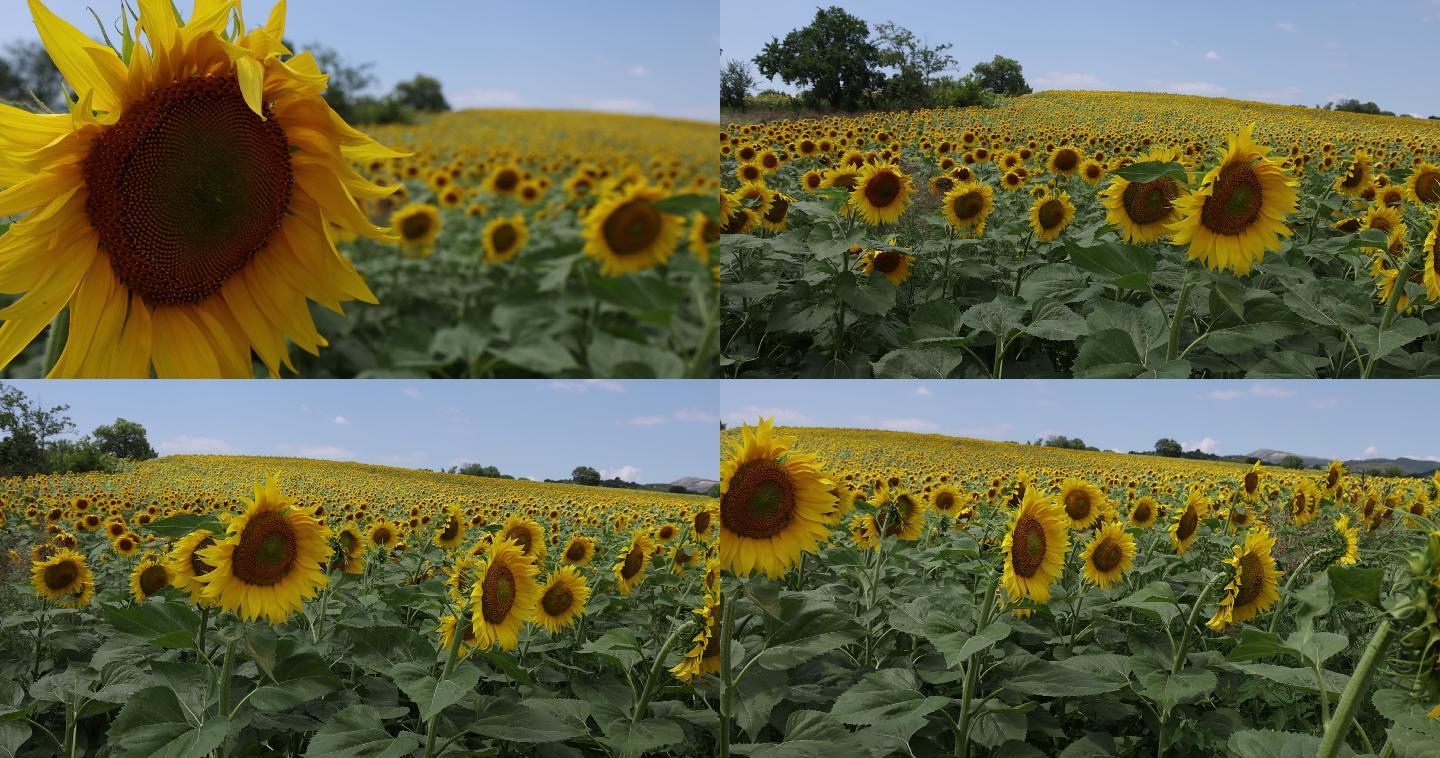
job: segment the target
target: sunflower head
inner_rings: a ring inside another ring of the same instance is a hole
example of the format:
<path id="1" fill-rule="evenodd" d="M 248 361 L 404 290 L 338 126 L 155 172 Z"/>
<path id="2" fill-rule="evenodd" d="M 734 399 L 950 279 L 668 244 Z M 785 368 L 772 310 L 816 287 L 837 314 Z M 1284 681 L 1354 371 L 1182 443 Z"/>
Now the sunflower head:
<path id="1" fill-rule="evenodd" d="M 721 465 L 720 543 L 721 561 L 725 568 L 740 577 L 759 571 L 773 578 L 781 576 L 798 561 L 802 552 L 816 552 L 829 531 L 828 515 L 835 508 L 834 484 L 823 476 L 812 456 L 788 451 L 794 439 L 774 436 L 772 420 L 762 418 L 756 427 L 742 426 L 740 442 L 731 444 Z"/>
<path id="2" fill-rule="evenodd" d="M 1216 613 L 1207 624 L 1211 629 L 1219 631 L 1232 624 L 1241 623 L 1258 615 L 1279 599 L 1278 578 L 1283 574 L 1276 569 L 1271 551 L 1275 541 L 1265 526 L 1261 525 L 1252 528 L 1240 544 L 1233 546 L 1233 556 L 1225 562 L 1232 566 L 1233 573 Z"/>
<path id="3" fill-rule="evenodd" d="M 586 254 L 600 262 L 602 274 L 613 276 L 640 271 L 664 264 L 677 248 L 683 225 L 681 217 L 661 211 L 656 204 L 665 197 L 665 193 L 638 181 L 600 200 L 585 217 L 583 233 Z"/>
<path id="4" fill-rule="evenodd" d="M 590 589 L 586 580 L 574 565 L 565 565 L 550 575 L 540 586 L 535 617 L 536 623 L 551 633 L 556 633 L 573 624 L 576 618 L 584 613 L 590 594 Z"/>
<path id="5" fill-rule="evenodd" d="M 1082 572 L 1086 581 L 1106 589 L 1116 582 L 1132 567 L 1136 549 L 1133 537 L 1117 522 L 1106 522 L 1096 533 L 1084 549 L 1083 554 L 1084 563 Z"/>
<path id="6" fill-rule="evenodd" d="M 514 649 L 518 644 L 518 636 L 523 624 L 534 617 L 538 595 L 538 586 L 534 578 L 537 571 L 535 562 L 525 554 L 515 542 L 509 539 L 499 539 L 491 548 L 477 574 L 471 593 L 471 612 L 473 629 L 478 649 L 487 649 L 497 644 L 504 650 Z"/>
<path id="7" fill-rule="evenodd" d="M 1039 603 L 1049 602 L 1050 586 L 1063 573 L 1063 561 L 1069 546 L 1069 537 L 1066 531 L 1064 510 L 1051 498 L 1041 495 L 1036 487 L 1027 487 L 1023 500 L 1013 513 L 1010 527 L 1002 543 L 1004 558 L 1002 583 L 1012 601 L 1029 598 Z"/>
<path id="8" fill-rule="evenodd" d="M 852 210 L 868 223 L 874 225 L 894 223 L 902 216 L 911 199 L 912 185 L 910 178 L 897 167 L 886 163 L 873 163 L 864 167 L 855 178 L 855 183 L 849 197 L 849 204 Z"/>

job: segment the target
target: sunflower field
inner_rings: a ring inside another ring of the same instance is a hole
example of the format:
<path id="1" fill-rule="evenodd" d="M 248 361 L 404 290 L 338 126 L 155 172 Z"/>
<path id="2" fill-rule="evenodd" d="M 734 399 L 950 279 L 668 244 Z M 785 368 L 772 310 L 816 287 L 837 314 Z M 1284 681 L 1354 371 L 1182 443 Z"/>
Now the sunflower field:
<path id="1" fill-rule="evenodd" d="M 721 132 L 722 367 L 726 377 L 1046 377 L 1419 377 L 1440 374 L 1440 221 L 1440 122 L 1179 95 L 1052 91 L 1007 100 L 999 107 L 931 110 L 726 125 Z"/>
<path id="2" fill-rule="evenodd" d="M 721 755 L 1190 756 L 1433 756 L 1440 733 L 1440 540 L 1434 512 L 1440 479 L 1378 478 L 1347 472 L 1339 461 L 1317 471 L 1060 449 L 897 432 L 773 427 L 764 421 L 722 433 L 721 564 L 723 572 L 721 717 L 735 725 Z"/>
<path id="3" fill-rule="evenodd" d="M 709 254 L 718 237 L 716 164 L 701 140 L 711 127 L 695 122 L 574 112 L 466 111 L 387 128 L 349 125 L 324 100 L 328 79 L 311 53 L 286 47 L 288 28 L 284 2 L 261 25 L 247 24 L 239 0 L 196 0 L 187 15 L 169 2 L 140 2 L 116 19 L 117 39 L 102 24 L 95 38 L 34 0 L 34 29 L 74 96 L 69 113 L 32 113 L 0 102 L 0 370 L 17 377 L 103 378 L 406 377 L 710 377 L 716 373 L 718 292 Z"/>
<path id="4" fill-rule="evenodd" d="M 717 516 L 712 498 L 486 478 L 300 459 L 182 456 L 144 462 L 120 474 L 70 474 L 0 480 L 0 754 L 8 756 L 182 756 L 695 755 L 708 753 L 718 738 L 712 675 L 720 660 L 712 640 L 718 602 Z"/>

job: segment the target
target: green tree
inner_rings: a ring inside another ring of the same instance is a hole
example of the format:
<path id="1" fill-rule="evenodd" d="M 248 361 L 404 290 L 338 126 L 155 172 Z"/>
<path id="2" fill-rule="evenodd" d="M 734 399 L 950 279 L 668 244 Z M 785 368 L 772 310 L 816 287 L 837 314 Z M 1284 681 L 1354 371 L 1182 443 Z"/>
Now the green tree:
<path id="1" fill-rule="evenodd" d="M 739 60 L 731 59 L 722 67 L 720 78 L 720 103 L 723 108 L 743 109 L 746 104 L 745 99 L 756 82 L 747 64 Z"/>
<path id="2" fill-rule="evenodd" d="M 1176 441 L 1170 438 L 1163 438 L 1155 442 L 1154 451 L 1156 455 L 1167 457 L 1178 457 L 1182 454 L 1183 450 L 1180 444 Z"/>
<path id="3" fill-rule="evenodd" d="M 397 84 L 393 96 L 398 102 L 417 111 L 425 113 L 436 113 L 450 111 L 450 106 L 443 93 L 442 86 L 438 80 L 425 75 L 417 75 L 413 80 Z"/>
<path id="4" fill-rule="evenodd" d="M 50 458 L 51 439 L 74 429 L 74 424 L 65 414 L 69 408 L 63 405 L 46 408 L 33 402 L 18 388 L 0 383 L 0 476 L 24 476 L 52 471 Z"/>
<path id="5" fill-rule="evenodd" d="M 93 431 L 94 443 L 100 451 L 121 459 L 138 461 L 156 458 L 157 454 L 149 442 L 145 428 L 139 423 L 120 418 L 112 424 L 98 427 Z"/>
<path id="6" fill-rule="evenodd" d="M 788 84 L 795 84 L 808 88 L 815 98 L 833 108 L 852 111 L 858 109 L 869 92 L 883 84 L 884 76 L 878 69 L 883 64 L 881 51 L 870 38 L 870 31 L 866 22 L 841 8 L 833 6 L 827 9 L 818 9 L 810 26 L 790 31 L 784 39 L 773 38 L 754 59 L 761 74 L 768 78 L 778 76 Z"/>
<path id="7" fill-rule="evenodd" d="M 593 486 L 598 486 L 601 481 L 601 476 L 597 470 L 588 466 L 578 466 L 573 469 L 571 476 L 571 481 L 577 484 Z"/>
<path id="8" fill-rule="evenodd" d="M 973 67 L 971 75 L 982 88 L 997 94 L 1016 96 L 1028 94 L 1032 91 L 1023 76 L 1021 64 L 1016 60 L 997 55 L 989 62 L 978 63 Z"/>
<path id="9" fill-rule="evenodd" d="M 477 477 L 496 478 L 503 478 L 508 479 L 513 477 L 502 474 L 498 468 L 492 465 L 487 466 L 476 463 L 468 463 L 458 467 L 450 469 L 450 473 L 455 473 Z"/>
<path id="10" fill-rule="evenodd" d="M 1297 470 L 1303 469 L 1305 466 L 1302 458 L 1293 454 L 1287 455 L 1282 459 L 1278 465 L 1282 468 Z"/>
<path id="11" fill-rule="evenodd" d="M 0 60 L 0 99 L 31 110 L 64 110 L 65 96 L 61 77 L 41 43 L 34 41 L 20 41 L 7 45 L 4 56 Z"/>
<path id="12" fill-rule="evenodd" d="M 874 36 L 881 53 L 881 65 L 896 69 L 898 73 L 886 79 L 882 97 L 887 107 L 908 108 L 926 107 L 934 104 L 932 86 L 935 75 L 955 66 L 955 59 L 946 52 L 954 46 L 946 43 L 932 47 L 921 41 L 912 31 L 888 21 L 875 25 Z"/>

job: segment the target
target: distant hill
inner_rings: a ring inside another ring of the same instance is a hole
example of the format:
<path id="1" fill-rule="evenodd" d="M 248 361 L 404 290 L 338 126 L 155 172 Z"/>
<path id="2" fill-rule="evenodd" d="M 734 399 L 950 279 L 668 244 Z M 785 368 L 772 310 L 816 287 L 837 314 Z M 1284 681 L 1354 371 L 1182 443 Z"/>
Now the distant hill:
<path id="1" fill-rule="evenodd" d="M 717 481 L 695 477 L 683 477 L 668 483 L 642 485 L 646 488 L 665 491 L 674 486 L 682 487 L 692 492 L 703 494 L 718 483 Z"/>
<path id="2" fill-rule="evenodd" d="M 1440 462 L 1422 460 L 1400 457 L 1402 458 L 1376 458 L 1347 460 L 1343 462 L 1347 469 L 1353 472 L 1367 472 L 1395 468 L 1410 476 L 1429 476 L 1440 467 Z M 1325 467 L 1331 459 L 1318 457 L 1300 455 L 1282 451 L 1262 448 L 1254 451 L 1243 457 L 1246 461 L 1258 459 L 1267 464 L 1277 465 L 1287 456 L 1296 455 L 1302 459 L 1307 467 Z"/>

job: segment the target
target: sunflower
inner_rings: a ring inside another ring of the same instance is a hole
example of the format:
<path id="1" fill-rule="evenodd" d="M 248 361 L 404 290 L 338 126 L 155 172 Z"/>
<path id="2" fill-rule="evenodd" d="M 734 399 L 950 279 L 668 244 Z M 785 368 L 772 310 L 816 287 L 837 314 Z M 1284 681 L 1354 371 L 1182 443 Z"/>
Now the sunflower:
<path id="1" fill-rule="evenodd" d="M 1153 243 L 1167 234 L 1167 227 L 1178 217 L 1174 201 L 1188 190 L 1172 177 L 1161 177 L 1148 182 L 1131 182 L 1116 174 L 1100 195 L 1102 204 L 1107 210 L 1106 221 L 1118 230 L 1126 241 L 1137 244 Z M 1173 161 L 1178 157 L 1171 151 L 1150 153 L 1144 161 Z"/>
<path id="2" fill-rule="evenodd" d="M 1084 160 L 1079 151 L 1069 146 L 1061 146 L 1051 153 L 1047 166 L 1048 171 L 1058 176 L 1072 176 L 1078 171 Z"/>
<path id="3" fill-rule="evenodd" d="M 529 233 L 524 216 L 518 214 L 508 218 L 497 218 L 490 221 L 483 230 L 482 235 L 486 261 L 492 263 L 501 263 L 511 261 L 528 242 Z"/>
<path id="4" fill-rule="evenodd" d="M 225 538 L 199 552 L 201 559 L 215 568 L 197 579 L 206 585 L 202 593 L 204 598 L 248 621 L 263 616 L 272 623 L 282 622 L 301 609 L 303 600 L 312 596 L 329 581 L 324 569 L 331 559 L 330 529 L 315 517 L 315 507 L 300 506 L 292 499 L 280 493 L 276 479 L 272 477 L 263 485 L 256 485 L 254 500 L 245 500 L 247 511 L 229 521 Z"/>
<path id="5" fill-rule="evenodd" d="M 537 570 L 535 561 L 526 555 L 512 539 L 500 538 L 492 547 L 477 573 L 477 578 L 471 592 L 471 614 L 476 647 L 487 650 L 498 643 L 503 650 L 513 650 L 518 645 L 518 634 L 524 624 L 534 616 L 539 593 L 535 577 Z"/>
<path id="6" fill-rule="evenodd" d="M 391 220 L 403 246 L 411 250 L 426 251 L 432 248 L 442 230 L 442 224 L 438 208 L 428 203 L 413 203 L 395 212 Z"/>
<path id="7" fill-rule="evenodd" d="M 1038 239 L 1047 241 L 1055 239 L 1074 218 L 1075 208 L 1068 193 L 1062 191 L 1042 196 L 1035 201 L 1030 210 L 1030 225 Z"/>
<path id="8" fill-rule="evenodd" d="M 666 197 L 664 193 L 643 183 L 636 183 L 600 201 L 586 216 L 582 235 L 586 241 L 584 252 L 601 263 L 601 274 L 612 276 L 639 271 L 665 263 L 675 250 L 682 232 L 682 217 L 660 211 L 654 204 Z"/>
<path id="9" fill-rule="evenodd" d="M 1373 185 L 1373 181 L 1369 157 L 1365 150 L 1357 150 L 1352 160 L 1347 168 L 1337 176 L 1332 186 L 1334 190 L 1344 195 L 1359 197 L 1365 190 Z"/>
<path id="10" fill-rule="evenodd" d="M 902 541 L 917 541 L 924 530 L 927 502 L 905 490 L 886 491 L 878 504 L 888 506 L 884 519 L 885 528 L 883 533 L 887 536 L 893 536 Z"/>
<path id="11" fill-rule="evenodd" d="M 483 565 L 483 560 L 473 556 L 460 556 L 446 568 L 446 584 L 455 603 L 464 603 L 471 594 L 473 589 L 473 583 Z"/>
<path id="12" fill-rule="evenodd" d="M 711 216 L 698 210 L 692 215 L 688 240 L 690 252 L 703 263 L 708 263 L 710 259 L 711 249 L 719 241 L 721 233 L 721 227 Z"/>
<path id="13" fill-rule="evenodd" d="M 694 613 L 700 617 L 699 630 L 693 638 L 691 646 L 680 662 L 669 670 L 679 680 L 689 682 L 699 675 L 719 672 L 721 662 L 719 641 L 720 637 L 718 626 L 720 619 L 720 596 L 714 593 L 707 593 L 701 607 L 694 609 Z"/>
<path id="14" fill-rule="evenodd" d="M 740 443 L 731 443 L 721 464 L 720 543 L 721 562 L 730 572 L 743 577 L 760 570 L 772 578 L 780 577 L 799 560 L 802 552 L 815 552 L 828 533 L 827 514 L 835 508 L 836 499 L 831 490 L 833 485 L 819 470 L 813 456 L 788 452 L 795 439 L 774 437 L 772 419 L 761 419 L 756 427 L 742 426 Z"/>
<path id="15" fill-rule="evenodd" d="M 595 540 L 587 536 L 577 534 L 571 536 L 562 555 L 562 565 L 582 566 L 588 563 L 593 557 L 595 553 Z"/>
<path id="16" fill-rule="evenodd" d="M 1002 582 L 1012 603 L 1028 597 L 1038 603 L 1047 603 L 1050 595 L 1049 585 L 1061 576 L 1069 543 L 1065 525 L 1065 514 L 1052 498 L 1039 495 L 1037 487 L 1028 487 L 1023 500 L 1015 511 L 1002 544 L 1004 559 Z"/>
<path id="17" fill-rule="evenodd" d="M 138 552 L 140 543 L 137 536 L 127 532 L 112 540 L 112 548 L 116 553 L 122 557 L 132 557 Z"/>
<path id="18" fill-rule="evenodd" d="M 713 507 L 707 507 L 696 512 L 692 519 L 693 537 L 700 542 L 706 542 L 710 540 L 716 523 Z"/>
<path id="19" fill-rule="evenodd" d="M 1260 494 L 1263 473 L 1260 460 L 1257 459 L 1249 470 L 1243 475 L 1240 490 L 1242 497 L 1249 502 L 1257 502 Z"/>
<path id="20" fill-rule="evenodd" d="M 333 245 L 332 229 L 385 240 L 389 233 L 370 224 L 357 202 L 391 194 L 355 173 L 355 162 L 398 156 L 347 125 L 322 100 L 326 80 L 309 53 L 293 57 L 281 41 L 286 23 L 282 4 L 263 27 L 242 34 L 238 3 L 199 1 L 183 26 L 167 4 L 145 3 L 136 28 L 148 43 L 129 46 L 124 59 L 32 0 L 30 6 L 40 38 L 78 99 L 68 115 L 36 115 L 0 105 L 0 185 L 0 216 L 25 216 L 6 234 L 4 248 L 12 264 L 0 278 L 4 292 L 23 293 L 0 331 L 0 368 L 6 365 L 68 305 L 69 327 L 64 351 L 49 376 L 60 377 L 252 377 L 252 350 L 275 376 L 289 362 L 286 339 L 315 354 L 326 342 L 315 330 L 307 299 L 338 311 L 343 300 L 377 302 L 361 277 Z"/>
<path id="21" fill-rule="evenodd" d="M 1436 302 L 1440 302 L 1440 209 L 1436 209 L 1431 227 L 1424 241 L 1422 250 L 1423 260 L 1423 282 L 1430 300 Z"/>
<path id="22" fill-rule="evenodd" d="M 369 541 L 374 548 L 388 549 L 394 547 L 400 538 L 398 526 L 385 517 L 378 517 L 371 525 L 368 532 Z"/>
<path id="23" fill-rule="evenodd" d="M 576 618 L 584 613 L 591 591 L 585 578 L 575 566 L 565 565 L 552 573 L 540 587 L 535 622 L 553 634 L 558 632 L 573 624 Z"/>
<path id="24" fill-rule="evenodd" d="M 172 583 L 172 575 L 159 554 L 151 553 L 137 562 L 130 575 L 130 585 L 132 596 L 136 602 L 142 602 L 162 591 Z"/>
<path id="25" fill-rule="evenodd" d="M 1102 588 L 1108 588 L 1122 577 L 1132 567 L 1136 549 L 1133 537 L 1117 522 L 1112 521 L 1104 524 L 1084 548 L 1082 554 L 1084 562 L 1082 572 L 1085 580 Z"/>
<path id="26" fill-rule="evenodd" d="M 867 275 L 873 272 L 880 272 L 893 286 L 898 286 L 908 278 L 914 256 L 903 252 L 891 250 L 870 250 L 858 262 L 858 268 Z"/>
<path id="27" fill-rule="evenodd" d="M 931 492 L 929 496 L 929 507 L 939 514 L 944 515 L 950 515 L 956 512 L 963 503 L 961 493 L 953 484 L 942 484 Z"/>
<path id="28" fill-rule="evenodd" d="M 1143 496 L 1135 500 L 1130 509 L 1129 520 L 1131 525 L 1138 528 L 1147 528 L 1155 523 L 1159 514 L 1159 505 L 1153 497 Z"/>
<path id="29" fill-rule="evenodd" d="M 1168 226 L 1175 244 L 1189 244 L 1188 258 L 1203 260 L 1206 266 L 1217 271 L 1230 268 L 1242 276 L 1269 250 L 1278 249 L 1280 237 L 1293 234 L 1284 219 L 1298 208 L 1297 181 L 1288 174 L 1279 162 L 1268 157 L 1270 149 L 1252 141 L 1253 124 L 1230 138 L 1227 150 L 1222 151 L 1221 162 L 1206 174 L 1197 190 L 1174 200 L 1181 218 Z"/>
<path id="30" fill-rule="evenodd" d="M 447 651 L 455 644 L 454 636 L 457 625 L 456 615 L 448 614 L 441 617 L 437 630 L 441 645 L 441 649 Z M 459 656 L 464 657 L 477 645 L 474 624 L 466 623 L 463 626 L 462 637 L 458 651 Z"/>
<path id="31" fill-rule="evenodd" d="M 1358 561 L 1358 527 L 1350 525 L 1348 514 L 1342 514 L 1332 523 L 1336 533 L 1341 539 L 1345 547 L 1343 552 L 1337 560 L 1340 565 L 1355 565 Z"/>
<path id="32" fill-rule="evenodd" d="M 366 563 L 364 541 L 359 531 L 353 525 L 346 525 L 334 536 L 335 554 L 330 567 L 331 570 L 339 570 L 347 574 L 363 574 Z"/>
<path id="33" fill-rule="evenodd" d="M 1080 176 L 1084 181 L 1092 186 L 1098 185 L 1105 175 L 1105 169 L 1103 165 L 1097 161 L 1092 159 L 1088 159 L 1081 164 L 1079 171 Z"/>
<path id="34" fill-rule="evenodd" d="M 643 581 L 650 553 L 656 547 L 644 529 L 635 532 L 628 546 L 622 553 L 620 558 L 612 567 L 620 596 L 627 596 Z"/>
<path id="35" fill-rule="evenodd" d="M 523 183 L 524 178 L 517 166 L 499 166 L 491 173 L 485 183 L 485 189 L 495 195 L 509 195 L 515 193 Z"/>
<path id="36" fill-rule="evenodd" d="M 538 563 L 544 560 L 547 550 L 544 529 L 534 520 L 518 515 L 513 515 L 507 519 L 496 537 L 498 539 L 507 539 L 515 542 L 525 556 L 533 559 Z"/>
<path id="37" fill-rule="evenodd" d="M 1206 625 L 1217 632 L 1229 625 L 1244 622 L 1262 612 L 1279 599 L 1278 578 L 1284 573 L 1277 570 L 1271 551 L 1275 541 L 1265 526 L 1256 526 L 1247 534 L 1242 543 L 1233 546 L 1233 557 L 1224 561 L 1234 568 L 1233 578 L 1227 585 L 1216 613 Z"/>
<path id="38" fill-rule="evenodd" d="M 869 164 L 859 172 L 855 179 L 855 185 L 850 194 L 848 203 L 853 210 L 872 226 L 895 222 L 902 216 L 911 199 L 912 184 L 909 178 L 897 167 L 883 163 Z"/>
<path id="39" fill-rule="evenodd" d="M 968 230 L 983 226 L 988 216 L 994 209 L 993 190 L 989 185 L 976 181 L 959 182 L 944 197 L 942 203 L 945 217 L 954 228 L 961 230 Z"/>
<path id="40" fill-rule="evenodd" d="M 466 521 L 462 519 L 457 507 L 452 505 L 445 509 L 443 522 L 432 539 L 434 545 L 443 549 L 452 549 L 458 546 L 464 539 L 466 532 Z"/>
<path id="41" fill-rule="evenodd" d="M 65 605 L 84 592 L 87 587 L 93 586 L 93 575 L 83 556 L 71 549 L 61 549 L 45 559 L 33 562 L 31 572 L 31 583 L 39 597 L 50 602 Z"/>
<path id="42" fill-rule="evenodd" d="M 1209 506 L 1203 495 L 1192 491 L 1188 497 L 1185 508 L 1178 512 L 1170 528 L 1173 550 L 1178 555 L 1183 555 L 1197 537 L 1200 521 L 1205 517 Z"/>
<path id="43" fill-rule="evenodd" d="M 1440 203 L 1440 167 L 1427 162 L 1422 162 L 1411 174 L 1406 182 L 1407 196 L 1418 205 L 1433 204 Z"/>
<path id="44" fill-rule="evenodd" d="M 1332 497 L 1338 496 L 1344 477 L 1348 474 L 1342 461 L 1332 460 L 1328 466 L 1325 480 L 1324 491 Z"/>
<path id="45" fill-rule="evenodd" d="M 849 526 L 849 532 L 857 547 L 863 550 L 874 549 L 880 544 L 878 527 L 873 516 L 869 514 L 858 514 L 851 519 Z"/>
<path id="46" fill-rule="evenodd" d="M 779 192 L 774 192 L 768 209 L 761 217 L 761 225 L 769 231 L 778 233 L 784 231 L 788 223 L 787 218 L 789 207 L 795 200 Z"/>
<path id="47" fill-rule="evenodd" d="M 1106 507 L 1105 497 L 1099 488 L 1081 479 L 1069 478 L 1062 483 L 1059 498 L 1071 529 L 1082 530 L 1090 528 L 1101 516 Z"/>

